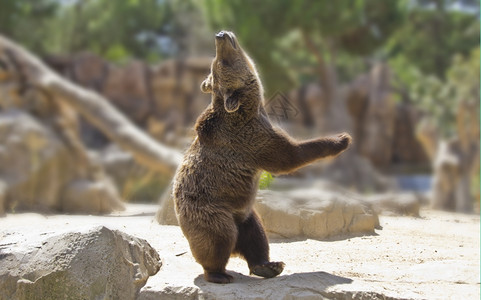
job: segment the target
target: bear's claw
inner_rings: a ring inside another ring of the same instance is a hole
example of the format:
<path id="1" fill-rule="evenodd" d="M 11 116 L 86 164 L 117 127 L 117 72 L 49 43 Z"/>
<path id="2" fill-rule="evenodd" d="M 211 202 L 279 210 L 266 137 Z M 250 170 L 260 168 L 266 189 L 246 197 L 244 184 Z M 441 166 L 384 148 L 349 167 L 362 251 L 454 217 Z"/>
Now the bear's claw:
<path id="1" fill-rule="evenodd" d="M 280 274 L 283 270 L 285 266 L 285 263 L 281 262 L 269 262 L 264 264 L 255 266 L 250 270 L 252 275 L 253 274 L 262 277 L 267 278 L 271 278 L 276 276 Z"/>

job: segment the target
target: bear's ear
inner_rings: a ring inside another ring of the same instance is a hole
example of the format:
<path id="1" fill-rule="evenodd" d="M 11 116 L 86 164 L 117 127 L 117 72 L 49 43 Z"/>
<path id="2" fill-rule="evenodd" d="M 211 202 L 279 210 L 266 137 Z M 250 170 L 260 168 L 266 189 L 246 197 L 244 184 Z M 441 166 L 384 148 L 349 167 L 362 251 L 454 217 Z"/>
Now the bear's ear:
<path id="1" fill-rule="evenodd" d="M 202 82 L 201 87 L 201 91 L 204 93 L 212 93 L 212 74 L 209 74 L 207 78 Z"/>
<path id="2" fill-rule="evenodd" d="M 238 95 L 236 95 L 236 93 L 228 91 L 229 92 L 224 93 L 224 97 L 223 95 L 224 101 L 224 106 L 226 111 L 230 113 L 234 112 L 239 108 L 240 104 Z"/>

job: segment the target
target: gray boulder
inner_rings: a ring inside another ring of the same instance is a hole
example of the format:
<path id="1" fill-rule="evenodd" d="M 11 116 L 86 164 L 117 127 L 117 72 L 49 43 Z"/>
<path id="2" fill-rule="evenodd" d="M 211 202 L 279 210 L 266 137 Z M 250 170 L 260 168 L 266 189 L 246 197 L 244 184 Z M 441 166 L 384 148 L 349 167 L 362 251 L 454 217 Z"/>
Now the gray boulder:
<path id="1" fill-rule="evenodd" d="M 158 254 L 145 240 L 133 237 L 124 233 L 101 226 L 86 232 L 70 232 L 55 236 L 34 238 L 26 240 L 15 239 L 15 234 L 9 236 L 3 240 L 3 245 L 11 244 L 8 248 L 0 248 L 0 299 L 135 299 L 149 277 L 157 273 L 162 265 Z"/>
<path id="2" fill-rule="evenodd" d="M 377 215 L 370 207 L 360 200 L 348 197 L 340 193 L 329 191 L 322 191 L 318 189 L 301 189 L 282 192 L 264 190 L 259 192 L 255 206 L 268 233 L 278 235 L 286 238 L 303 237 L 317 239 L 321 239 L 342 234 L 373 233 L 375 228 L 379 227 L 379 220 Z"/>

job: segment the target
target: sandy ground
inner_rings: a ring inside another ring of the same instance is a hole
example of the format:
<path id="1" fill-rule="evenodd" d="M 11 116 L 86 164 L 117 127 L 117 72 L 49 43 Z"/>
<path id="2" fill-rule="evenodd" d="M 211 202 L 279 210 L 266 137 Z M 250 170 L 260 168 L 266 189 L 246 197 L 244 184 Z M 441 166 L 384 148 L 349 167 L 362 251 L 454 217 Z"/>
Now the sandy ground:
<path id="1" fill-rule="evenodd" d="M 476 215 L 455 214 L 429 210 L 421 210 L 421 218 L 392 216 L 380 216 L 381 230 L 376 230 L 376 235 L 340 238 L 322 241 L 307 239 L 289 240 L 271 239 L 271 260 L 283 260 L 286 265 L 281 282 L 292 280 L 328 280 L 331 284 L 325 289 L 340 294 L 350 292 L 371 292 L 384 297 L 416 299 L 480 299 L 480 218 Z M 177 226 L 160 226 L 154 219 L 156 205 L 129 205 L 128 210 L 122 213 L 106 216 L 46 215 L 31 213 L 8 214 L 0 219 L 0 248 L 20 247 L 23 240 L 40 239 L 63 232 L 82 229 L 99 225 L 105 225 L 145 239 L 159 252 L 164 264 L 160 272 L 149 279 L 141 294 L 147 299 L 166 294 L 166 288 L 172 297 L 177 293 L 191 296 L 201 291 L 215 295 L 227 286 L 206 284 L 200 276 L 202 269 L 191 256 L 188 245 Z M 247 278 L 248 270 L 244 260 L 232 257 L 227 268 L 231 271 L 237 281 L 251 283 L 252 289 L 267 282 L 275 285 L 277 281 Z"/>

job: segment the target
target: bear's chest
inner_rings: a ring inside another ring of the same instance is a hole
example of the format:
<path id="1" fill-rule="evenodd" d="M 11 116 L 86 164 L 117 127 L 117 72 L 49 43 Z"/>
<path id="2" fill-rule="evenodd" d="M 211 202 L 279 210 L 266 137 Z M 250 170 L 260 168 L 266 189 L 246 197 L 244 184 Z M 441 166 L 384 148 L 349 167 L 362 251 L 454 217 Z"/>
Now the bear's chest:
<path id="1" fill-rule="evenodd" d="M 214 142 L 220 138 L 219 134 L 222 129 L 223 125 L 223 120 L 218 114 L 214 113 L 205 113 L 201 115 L 197 121 L 196 127 L 196 131 L 199 138 L 202 143 L 206 144 Z"/>

